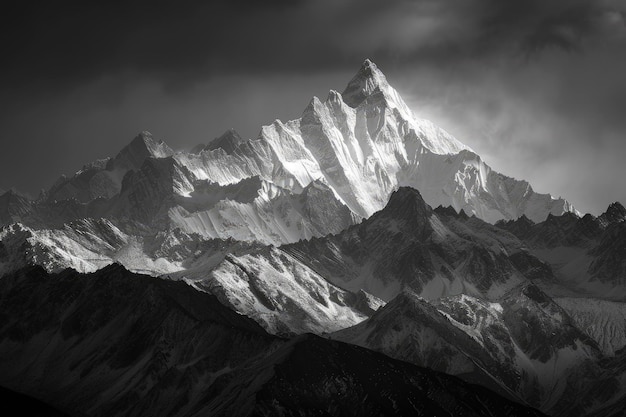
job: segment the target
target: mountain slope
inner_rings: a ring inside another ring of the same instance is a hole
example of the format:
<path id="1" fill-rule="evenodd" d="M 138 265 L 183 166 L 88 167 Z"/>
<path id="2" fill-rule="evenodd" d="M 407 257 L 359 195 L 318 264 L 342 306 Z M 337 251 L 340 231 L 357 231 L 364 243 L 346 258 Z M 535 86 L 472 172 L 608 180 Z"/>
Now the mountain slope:
<path id="1" fill-rule="evenodd" d="M 246 372 L 247 381 L 242 384 L 233 384 L 228 387 L 234 398 L 230 403 L 225 403 L 217 409 L 216 415 L 236 415 L 241 405 L 253 399 L 248 387 L 258 382 L 258 375 L 267 375 L 269 369 L 273 369 L 271 376 L 254 394 L 253 414 L 260 416 L 316 416 L 320 415 L 343 416 L 390 416 L 437 415 L 490 416 L 495 414 L 503 416 L 540 416 L 539 412 L 500 397 L 481 387 L 466 384 L 453 377 L 416 367 L 405 362 L 395 361 L 371 351 L 337 342 L 325 340 L 313 335 L 306 335 L 295 339 L 269 357 L 268 362 Z"/>
<path id="2" fill-rule="evenodd" d="M 271 333 L 286 335 L 313 332 L 318 334 L 334 331 L 360 322 L 370 316 L 384 302 L 364 292 L 349 292 L 333 285 L 314 271 L 298 262 L 286 253 L 272 247 L 258 250 L 239 256 L 228 255 L 218 266 L 207 274 L 201 274 L 194 278 L 184 278 L 195 288 L 216 295 L 221 302 L 236 311 L 254 319 Z"/>
<path id="3" fill-rule="evenodd" d="M 309 335 L 289 341 L 270 336 L 251 320 L 232 312 L 211 296 L 193 289 L 186 284 L 132 274 L 119 265 L 112 265 L 93 274 L 83 275 L 69 270 L 59 274 L 49 274 L 37 266 L 0 279 L 0 384 L 48 402 L 74 415 L 107 416 L 239 416 L 264 415 L 309 416 L 413 415 L 420 411 L 429 414 L 447 412 L 475 416 L 507 415 L 512 416 L 540 416 L 538 412 L 507 400 L 483 388 L 466 384 L 458 379 L 394 360 L 371 351 Z"/>
<path id="4" fill-rule="evenodd" d="M 539 408 L 552 415 L 559 415 L 562 396 L 575 398 L 574 389 L 587 389 L 594 386 L 595 380 L 587 380 L 579 386 L 567 385 L 571 374 L 579 377 L 592 369 L 599 371 L 600 353 L 594 341 L 577 329 L 564 311 L 535 286 L 529 285 L 512 290 L 500 302 L 492 303 L 464 295 L 429 302 L 409 292 L 401 294 L 367 320 L 353 327 L 334 333 L 332 337 L 382 352 L 393 357 L 462 377 L 492 388 Z"/>
<path id="5" fill-rule="evenodd" d="M 608 356 L 613 356 L 618 351 L 626 347 L 626 303 L 588 298 L 576 297 L 578 298 L 554 298 L 555 302 L 564 309 L 576 324 L 576 326 L 596 341 L 604 354 Z"/>
<path id="6" fill-rule="evenodd" d="M 388 302 L 406 287 L 428 299 L 464 293 L 495 300 L 511 288 L 531 278 L 551 279 L 551 270 L 524 250 L 524 245 L 517 238 L 476 218 L 446 214 L 446 210 L 432 210 L 425 202 L 418 191 L 407 187 L 394 192 L 385 208 L 368 219 L 338 234 L 284 246 L 282 249 L 336 285 L 353 291 L 364 290 Z"/>
<path id="7" fill-rule="evenodd" d="M 514 234 L 524 242 L 533 254 L 551 266 L 555 273 L 556 281 L 542 285 L 545 291 L 556 297 L 590 297 L 607 300 L 622 301 L 626 300 L 626 209 L 618 202 L 610 205 L 605 213 L 597 217 L 587 214 L 581 218 L 571 213 L 567 213 L 560 216 L 549 216 L 545 221 L 535 224 L 527 219 L 497 223 L 497 226 Z"/>
<path id="8" fill-rule="evenodd" d="M 175 413 L 203 389 L 198 380 L 211 381 L 212 375 L 227 370 L 231 363 L 241 362 L 259 353 L 276 342 L 252 321 L 222 306 L 215 298 L 193 290 L 184 284 L 131 274 L 119 265 L 112 265 L 93 274 L 82 276 L 69 270 L 57 275 L 47 275 L 42 268 L 32 268 L 0 280 L 0 317 L 1 385 L 36 396 L 54 405 L 92 415 L 134 415 L 144 413 L 143 406 L 158 402 L 161 415 Z"/>
<path id="9" fill-rule="evenodd" d="M 144 131 L 137 136 L 113 158 L 102 160 L 86 165 L 79 171 L 69 178 L 62 176 L 45 195 L 48 200 L 63 200 L 72 198 L 84 203 L 99 197 L 111 198 L 120 191 L 124 175 L 129 171 L 139 169 L 147 158 L 163 158 L 174 154 L 173 150 L 162 141 L 154 139 L 149 132 Z"/>
<path id="10" fill-rule="evenodd" d="M 106 219 L 93 219 L 87 218 L 68 223 L 57 229 L 38 229 L 30 228 L 18 223 L 0 228 L 0 274 L 8 273 L 27 266 L 40 265 L 50 272 L 60 272 L 67 268 L 71 268 L 81 272 L 93 272 L 115 262 L 124 264 L 126 268 L 135 272 L 170 276 L 204 274 L 217 265 L 229 254 L 243 254 L 259 247 L 259 245 L 228 239 L 211 239 L 192 233 L 186 233 L 178 229 L 158 233 L 151 236 L 135 236 L 126 234 Z"/>

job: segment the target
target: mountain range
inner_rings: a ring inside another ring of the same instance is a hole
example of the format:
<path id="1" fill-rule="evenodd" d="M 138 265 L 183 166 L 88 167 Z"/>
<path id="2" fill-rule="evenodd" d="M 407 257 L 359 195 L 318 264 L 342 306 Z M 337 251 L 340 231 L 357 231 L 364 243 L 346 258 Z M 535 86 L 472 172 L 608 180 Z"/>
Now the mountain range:
<path id="1" fill-rule="evenodd" d="M 111 265 L 91 274 L 82 275 L 70 270 L 52 276 L 40 267 L 25 268 L 0 280 L 0 316 L 2 320 L 0 331 L 0 383 L 14 390 L 29 393 L 75 415 L 138 416 L 170 415 L 175 416 L 303 416 L 338 415 L 353 416 L 462 414 L 472 416 L 491 416 L 490 408 L 517 416 L 542 416 L 538 412 L 501 397 L 486 389 L 468 384 L 454 377 L 395 360 L 375 352 L 310 334 L 288 340 L 272 336 L 251 320 L 225 307 L 213 296 L 197 291 L 182 283 L 134 274 L 119 265 Z"/>
<path id="2" fill-rule="evenodd" d="M 530 184 L 493 171 L 476 153 L 433 123 L 417 118 L 375 64 L 367 59 L 342 93 L 332 90 L 324 101 L 314 97 L 298 119 L 264 126 L 256 139 L 243 139 L 234 129 L 189 151 L 176 151 L 144 131 L 113 157 L 92 162 L 71 176 L 63 176 L 34 201 L 12 190 L 0 195 L 0 318 L 0 387 L 38 399 L 70 415 L 477 415 L 620 416 L 626 403 L 626 209 L 616 201 L 601 216 L 582 215 L 566 200 L 534 192 Z"/>
<path id="3" fill-rule="evenodd" d="M 325 102 L 314 97 L 299 119 L 284 123 L 278 120 L 262 128 L 257 139 L 243 140 L 235 131 L 229 131 L 204 146 L 195 147 L 192 152 L 174 152 L 164 141 L 155 139 L 149 132 L 142 132 L 114 157 L 87 164 L 72 176 L 62 176 L 34 202 L 10 191 L 0 197 L 0 219 L 4 225 L 20 223 L 23 227 L 39 231 L 60 229 L 87 218 L 107 220 L 117 229 L 141 243 L 163 231 L 179 230 L 195 240 L 220 239 L 278 245 L 338 232 L 368 217 L 385 206 L 392 192 L 400 186 L 417 188 L 430 206 L 449 206 L 490 222 L 502 219 L 513 220 L 523 215 L 537 222 L 545 220 L 548 214 L 560 215 L 566 212 L 576 212 L 569 202 L 534 192 L 529 184 L 495 172 L 476 154 L 442 129 L 415 116 L 375 64 L 367 60 L 342 93 L 331 90 Z M 70 259 L 53 259 L 48 270 L 55 271 L 68 266 L 83 271 L 92 271 L 102 266 L 100 261 L 78 263 Z M 183 268 L 168 258 L 161 268 L 154 266 L 147 269 L 155 275 Z M 88 244 L 72 238 L 67 253 L 89 248 Z M 105 263 L 119 260 L 119 247 L 114 247 Z M 147 252 L 144 257 L 154 259 L 156 254 Z"/>

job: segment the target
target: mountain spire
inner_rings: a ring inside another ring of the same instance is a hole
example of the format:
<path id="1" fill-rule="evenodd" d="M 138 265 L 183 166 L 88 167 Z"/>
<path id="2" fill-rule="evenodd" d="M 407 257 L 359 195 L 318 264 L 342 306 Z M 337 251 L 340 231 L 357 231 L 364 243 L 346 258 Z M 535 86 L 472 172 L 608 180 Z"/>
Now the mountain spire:
<path id="1" fill-rule="evenodd" d="M 371 217 L 368 221 L 374 221 L 374 219 L 390 219 L 403 222 L 403 231 L 421 239 L 426 239 L 431 234 L 432 230 L 430 223 L 430 219 L 433 213 L 432 209 L 423 199 L 419 191 L 411 187 L 400 187 L 392 193 L 387 204 L 383 209 Z"/>
<path id="2" fill-rule="evenodd" d="M 389 85 L 385 76 L 379 69 L 375 63 L 368 59 L 366 59 L 357 73 L 348 84 L 342 95 L 345 103 L 354 108 L 360 104 L 373 93 L 377 91 L 383 91 L 391 88 Z"/>
<path id="3" fill-rule="evenodd" d="M 607 209 L 603 214 L 598 217 L 600 221 L 605 227 L 610 224 L 620 222 L 626 220 L 626 208 L 618 201 L 611 203 Z"/>
<path id="4" fill-rule="evenodd" d="M 205 146 L 203 150 L 213 150 L 221 148 L 229 154 L 232 154 L 239 145 L 245 141 L 238 133 L 235 129 L 231 128 L 226 131 L 220 136 L 214 139 Z"/>
<path id="5" fill-rule="evenodd" d="M 147 131 L 142 131 L 125 147 L 119 152 L 115 159 L 116 164 L 126 169 L 139 169 L 145 159 L 149 157 L 162 158 L 173 155 L 174 151 L 162 140 L 154 139 L 151 133 Z"/>

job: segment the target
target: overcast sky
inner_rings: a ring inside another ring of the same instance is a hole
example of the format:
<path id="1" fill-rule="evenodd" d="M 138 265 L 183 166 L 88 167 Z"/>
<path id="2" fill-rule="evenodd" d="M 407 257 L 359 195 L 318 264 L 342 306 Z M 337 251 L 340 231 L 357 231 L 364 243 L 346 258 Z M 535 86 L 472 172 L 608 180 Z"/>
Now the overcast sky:
<path id="1" fill-rule="evenodd" d="M 495 169 L 507 175 L 529 180 L 536 190 L 567 198 L 581 211 L 600 214 L 612 200 L 626 202 L 626 1 L 550 0 L 318 0 L 282 1 L 228 0 L 202 4 L 184 1 L 143 5 L 134 3 L 66 6 L 61 2 L 19 2 L 3 10 L 0 20 L 2 64 L 0 68 L 0 189 L 12 187 L 36 195 L 39 189 L 49 187 L 59 175 L 79 170 L 85 162 L 114 155 L 141 130 L 148 130 L 177 150 L 206 142 L 232 127 L 248 138 L 255 137 L 263 124 L 299 117 L 313 94 L 325 98 L 329 89 L 342 90 L 366 57 L 373 60 L 419 116 L 433 120 L 479 153 Z"/>

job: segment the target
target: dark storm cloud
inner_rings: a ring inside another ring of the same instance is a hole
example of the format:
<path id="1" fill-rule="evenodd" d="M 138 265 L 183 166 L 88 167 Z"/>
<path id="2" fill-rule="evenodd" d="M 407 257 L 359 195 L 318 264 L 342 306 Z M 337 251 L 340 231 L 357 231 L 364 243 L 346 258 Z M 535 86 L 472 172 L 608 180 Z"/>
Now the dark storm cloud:
<path id="1" fill-rule="evenodd" d="M 624 2 L 615 2 L 584 0 L 536 0 L 516 1 L 482 0 L 458 1 L 452 0 L 439 2 L 418 1 L 409 2 L 413 7 L 398 10 L 409 14 L 405 19 L 410 24 L 410 16 L 422 18 L 415 23 L 421 23 L 430 18 L 433 22 L 430 33 L 423 33 L 417 24 L 413 37 L 396 44 L 387 43 L 388 53 L 399 57 L 410 58 L 420 62 L 439 64 L 467 60 L 478 60 L 488 63 L 495 58 L 517 59 L 530 57 L 547 49 L 560 49 L 579 52 L 590 38 L 611 38 L 624 32 L 623 12 L 626 8 Z M 410 34 L 410 30 L 401 27 L 381 36 L 393 37 L 395 32 Z"/>
<path id="2" fill-rule="evenodd" d="M 408 60 L 438 63 L 470 58 L 479 59 L 488 54 L 510 54 L 539 51 L 547 47 L 556 47 L 570 50 L 579 49 L 585 37 L 603 34 L 612 23 L 609 15 L 618 7 L 610 2 L 576 0 L 572 1 L 426 0 L 409 1 L 353 0 L 268 1 L 236 0 L 206 2 L 102 3 L 98 5 L 86 2 L 68 8 L 57 2 L 34 3 L 16 2 L 6 10 L 3 20 L 3 82 L 12 84 L 38 81 L 62 87 L 116 72 L 134 71 L 177 84 L 229 71 L 243 73 L 266 71 L 307 71 L 350 66 L 367 55 L 375 55 L 387 62 L 400 64 Z"/>
<path id="3" fill-rule="evenodd" d="M 477 38 L 478 42 L 485 45 L 510 43 L 514 47 L 527 52 L 539 51 L 551 47 L 561 48 L 567 50 L 580 50 L 583 41 L 586 37 L 598 35 L 612 30 L 611 23 L 607 18 L 607 14 L 616 12 L 616 6 L 603 1 L 575 0 L 568 1 L 564 0 L 550 1 L 531 0 L 525 1 L 496 1 L 492 0 L 484 1 L 475 1 L 478 16 L 476 28 L 480 34 Z"/>
<path id="4" fill-rule="evenodd" d="M 154 77 L 187 79 L 218 74 L 228 71 L 247 73 L 282 68 L 299 70 L 321 64 L 315 58 L 332 49 L 329 44 L 317 46 L 314 38 L 326 29 L 313 15 L 311 20 L 304 17 L 310 7 L 302 2 L 290 1 L 258 2 L 237 0 L 187 3 L 159 3 L 140 5 L 131 3 L 94 5 L 85 3 L 81 6 L 64 8 L 53 2 L 33 7 L 19 3 L 5 15 L 3 55 L 6 63 L 2 68 L 4 83 L 40 81 L 44 83 L 54 82 L 60 88 L 111 73 L 132 71 Z"/>

